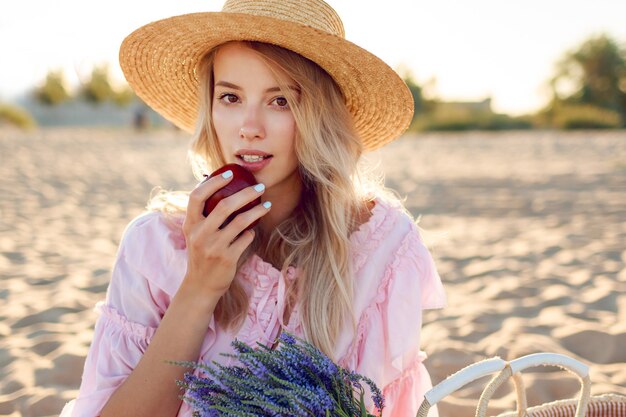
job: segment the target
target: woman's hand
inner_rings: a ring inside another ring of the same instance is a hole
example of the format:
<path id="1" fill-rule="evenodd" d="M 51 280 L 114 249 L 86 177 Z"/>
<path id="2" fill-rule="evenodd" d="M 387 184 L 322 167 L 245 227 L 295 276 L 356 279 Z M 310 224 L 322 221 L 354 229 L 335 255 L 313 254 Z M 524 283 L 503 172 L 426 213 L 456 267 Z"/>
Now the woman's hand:
<path id="1" fill-rule="evenodd" d="M 238 261 L 242 254 L 254 239 L 254 232 L 250 230 L 244 232 L 247 226 L 267 213 L 270 208 L 260 204 L 251 209 L 236 216 L 227 226 L 220 230 L 219 228 L 232 213 L 259 197 L 264 191 L 264 186 L 260 184 L 246 188 L 220 201 L 206 218 L 203 214 L 205 201 L 213 194 L 232 180 L 233 176 L 226 173 L 209 178 L 201 183 L 190 193 L 187 214 L 182 227 L 186 240 L 188 255 L 187 272 L 182 284 L 190 293 L 202 297 L 221 297 L 229 288 L 234 278 Z"/>

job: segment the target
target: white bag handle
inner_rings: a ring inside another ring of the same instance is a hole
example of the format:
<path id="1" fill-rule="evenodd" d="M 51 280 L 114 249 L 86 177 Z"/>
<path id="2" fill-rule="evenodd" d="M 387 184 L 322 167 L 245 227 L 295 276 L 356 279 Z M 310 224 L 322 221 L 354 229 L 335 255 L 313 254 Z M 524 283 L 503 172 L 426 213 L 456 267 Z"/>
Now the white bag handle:
<path id="1" fill-rule="evenodd" d="M 527 407 L 525 403 L 519 403 L 520 393 L 523 389 L 520 383 L 521 381 L 520 372 L 530 367 L 543 366 L 557 366 L 562 368 L 575 374 L 579 377 L 582 386 L 576 410 L 575 417 L 584 417 L 590 396 L 590 388 L 589 367 L 578 361 L 565 355 L 553 353 L 536 353 L 519 358 L 512 361 L 495 377 L 491 381 L 482 393 L 476 412 L 476 417 L 485 417 L 489 401 L 493 394 L 502 383 L 512 376 L 518 393 L 518 401 L 517 412 L 520 417 L 525 415 Z"/>
<path id="2" fill-rule="evenodd" d="M 576 374 L 582 379 L 589 376 L 589 366 L 586 365 L 572 358 L 565 355 L 554 353 L 537 353 L 524 356 L 509 362 L 512 373 L 518 373 L 530 367 L 542 366 L 557 366 L 570 371 Z"/>
<path id="3" fill-rule="evenodd" d="M 474 363 L 458 371 L 438 384 L 426 393 L 423 401 L 417 414 L 418 417 L 423 417 L 427 416 L 430 407 L 435 404 L 448 395 L 473 381 L 483 377 L 503 370 L 507 364 L 505 361 L 498 357 L 493 358 Z"/>

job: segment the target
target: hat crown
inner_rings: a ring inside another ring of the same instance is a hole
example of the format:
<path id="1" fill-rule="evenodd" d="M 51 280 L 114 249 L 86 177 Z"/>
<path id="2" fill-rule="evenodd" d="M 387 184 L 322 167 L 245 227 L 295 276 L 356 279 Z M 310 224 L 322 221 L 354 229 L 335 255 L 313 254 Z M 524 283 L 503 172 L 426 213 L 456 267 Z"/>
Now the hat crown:
<path id="1" fill-rule="evenodd" d="M 224 5 L 222 11 L 229 13 L 241 13 L 253 15 L 270 17 L 304 25 L 323 31 L 345 39 L 345 32 L 341 19 L 334 9 L 322 0 L 227 0 Z"/>

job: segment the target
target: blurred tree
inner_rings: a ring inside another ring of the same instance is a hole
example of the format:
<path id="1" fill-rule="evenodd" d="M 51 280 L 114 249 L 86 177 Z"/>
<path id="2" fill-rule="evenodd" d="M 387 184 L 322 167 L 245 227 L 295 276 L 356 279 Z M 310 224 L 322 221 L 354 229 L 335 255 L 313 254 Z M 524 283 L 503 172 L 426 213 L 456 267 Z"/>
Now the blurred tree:
<path id="1" fill-rule="evenodd" d="M 620 114 L 622 118 L 626 120 L 626 50 L 607 35 L 602 35 L 592 38 L 583 43 L 578 49 L 569 52 L 557 63 L 556 72 L 550 82 L 553 93 L 553 100 L 552 107 L 558 107 L 558 103 L 577 104 L 587 104 L 611 110 Z"/>
<path id="2" fill-rule="evenodd" d="M 422 88 L 418 85 L 413 76 L 409 74 L 410 75 L 404 76 L 404 80 L 408 87 L 412 95 L 414 104 L 414 109 L 415 113 L 414 116 L 422 110 L 423 101 Z"/>
<path id="3" fill-rule="evenodd" d="M 16 126 L 23 129 L 31 129 L 37 126 L 36 121 L 28 111 L 18 106 L 6 103 L 0 103 L 0 127 L 4 124 L 8 124 Z"/>
<path id="4" fill-rule="evenodd" d="M 135 94 L 126 84 L 118 88 L 114 88 L 111 82 L 109 67 L 106 63 L 93 68 L 90 79 L 85 82 L 82 87 L 82 95 L 87 101 L 95 104 L 99 104 L 110 100 L 119 106 L 123 107 L 128 105 L 133 102 L 135 98 Z"/>
<path id="5" fill-rule="evenodd" d="M 563 129 L 611 129 L 620 128 L 623 124 L 622 116 L 617 112 L 613 110 L 588 104 L 578 104 L 574 105 L 568 104 L 564 104 L 556 111 L 552 121 L 552 126 Z"/>
<path id="6" fill-rule="evenodd" d="M 124 85 L 124 86 L 114 91 L 113 101 L 120 107 L 126 107 L 136 99 L 136 96 L 132 90 L 128 85 Z"/>
<path id="7" fill-rule="evenodd" d="M 401 65 L 397 70 L 401 77 L 407 85 L 413 98 L 414 108 L 414 112 L 410 130 L 414 125 L 422 113 L 428 113 L 432 111 L 436 104 L 436 100 L 429 100 L 424 95 L 424 87 L 420 86 L 409 68 Z M 428 83 L 428 85 L 432 85 L 433 81 L 432 78 Z"/>
<path id="8" fill-rule="evenodd" d="M 54 106 L 52 105 L 57 105 L 70 99 L 70 94 L 68 91 L 66 80 L 62 70 L 49 71 L 43 84 L 39 87 L 35 89 L 34 94 L 37 100 L 44 104 Z"/>
<path id="9" fill-rule="evenodd" d="M 90 79 L 83 84 L 81 94 L 87 101 L 96 104 L 100 104 L 114 98 L 114 92 L 110 82 L 109 68 L 107 64 L 93 67 Z"/>

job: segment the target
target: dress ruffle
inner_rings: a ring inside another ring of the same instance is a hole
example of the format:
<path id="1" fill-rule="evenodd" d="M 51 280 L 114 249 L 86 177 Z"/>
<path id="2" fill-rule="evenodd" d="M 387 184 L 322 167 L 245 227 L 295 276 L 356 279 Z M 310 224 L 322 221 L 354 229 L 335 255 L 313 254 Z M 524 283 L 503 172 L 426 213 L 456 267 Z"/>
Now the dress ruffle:
<path id="1" fill-rule="evenodd" d="M 401 374 L 402 375 L 382 389 L 383 395 L 388 405 L 383 411 L 382 417 L 415 417 L 425 393 L 433 386 L 428 373 L 423 363 L 425 356 L 424 354 L 420 359 L 416 361 Z M 438 417 L 437 407 L 432 407 L 429 413 L 429 417 Z"/>
<path id="2" fill-rule="evenodd" d="M 135 339 L 140 347 L 145 350 L 156 332 L 156 328 L 149 327 L 138 323 L 132 322 L 112 307 L 107 305 L 103 302 L 99 302 L 94 309 L 99 315 L 104 329 L 111 329 L 114 331 L 118 331 L 129 337 Z"/>
<path id="3" fill-rule="evenodd" d="M 138 364 L 146 350 L 156 330 L 129 320 L 112 307 L 100 302 L 94 309 L 100 314 L 95 327 L 94 335 L 86 361 L 79 394 L 76 399 L 66 404 L 61 413 L 60 417 L 97 416 L 111 396 Z"/>

